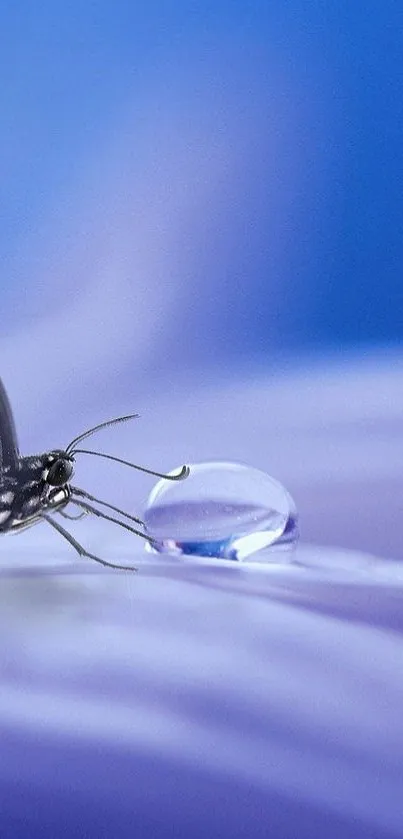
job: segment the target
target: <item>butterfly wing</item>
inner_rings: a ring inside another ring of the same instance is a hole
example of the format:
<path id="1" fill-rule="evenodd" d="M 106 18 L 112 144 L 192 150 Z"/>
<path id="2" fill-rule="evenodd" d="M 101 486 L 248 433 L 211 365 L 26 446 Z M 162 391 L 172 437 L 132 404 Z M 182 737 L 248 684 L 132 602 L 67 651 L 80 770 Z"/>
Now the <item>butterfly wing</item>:
<path id="1" fill-rule="evenodd" d="M 3 383 L 0 378 L 0 471 L 8 468 L 13 470 L 18 465 L 19 453 L 17 436 L 11 406 Z"/>

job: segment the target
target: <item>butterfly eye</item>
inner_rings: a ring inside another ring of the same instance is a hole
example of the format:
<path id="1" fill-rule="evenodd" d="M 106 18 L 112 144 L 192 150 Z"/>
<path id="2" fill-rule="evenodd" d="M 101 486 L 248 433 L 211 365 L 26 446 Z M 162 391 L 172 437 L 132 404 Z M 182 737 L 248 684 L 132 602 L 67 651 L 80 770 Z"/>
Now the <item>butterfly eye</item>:
<path id="1" fill-rule="evenodd" d="M 73 464 L 68 460 L 64 458 L 59 458 L 54 461 L 50 467 L 46 480 L 49 485 L 57 487 L 66 484 L 72 475 L 73 473 Z"/>

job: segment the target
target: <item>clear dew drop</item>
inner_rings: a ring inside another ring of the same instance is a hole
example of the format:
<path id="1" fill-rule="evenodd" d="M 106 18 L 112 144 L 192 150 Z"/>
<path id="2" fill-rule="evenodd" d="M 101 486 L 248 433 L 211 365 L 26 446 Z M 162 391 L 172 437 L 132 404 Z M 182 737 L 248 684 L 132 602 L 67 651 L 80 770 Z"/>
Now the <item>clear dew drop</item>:
<path id="1" fill-rule="evenodd" d="M 190 476 L 183 481 L 175 482 L 160 480 L 153 489 L 148 499 L 144 517 L 147 532 L 153 540 L 152 550 L 162 553 L 215 558 L 238 561 L 250 558 L 263 562 L 271 562 L 270 551 L 263 550 L 272 547 L 290 549 L 298 539 L 297 513 L 291 497 L 281 484 L 262 471 L 240 464 L 228 462 L 207 462 L 190 465 Z"/>

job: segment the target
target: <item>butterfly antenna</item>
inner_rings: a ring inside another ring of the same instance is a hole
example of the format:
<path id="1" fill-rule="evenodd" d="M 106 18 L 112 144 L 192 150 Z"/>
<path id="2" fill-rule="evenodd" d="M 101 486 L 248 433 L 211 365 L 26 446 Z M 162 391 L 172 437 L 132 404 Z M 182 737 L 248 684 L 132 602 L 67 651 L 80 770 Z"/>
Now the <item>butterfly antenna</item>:
<path id="1" fill-rule="evenodd" d="M 161 478 L 174 481 L 182 480 L 188 477 L 190 473 L 189 467 L 185 465 L 182 467 L 179 473 L 174 475 L 162 473 L 143 467 L 122 459 L 118 457 L 107 454 L 78 448 L 72 451 L 71 454 L 75 455 L 78 453 L 83 453 L 111 460 L 128 466 L 142 472 Z"/>
<path id="2" fill-rule="evenodd" d="M 138 414 L 128 415 L 119 417 L 99 424 L 89 429 L 80 435 L 75 438 L 70 442 L 65 450 L 67 453 L 71 452 L 72 448 L 78 443 L 100 430 L 107 427 L 120 423 L 126 422 L 132 419 L 140 417 Z"/>

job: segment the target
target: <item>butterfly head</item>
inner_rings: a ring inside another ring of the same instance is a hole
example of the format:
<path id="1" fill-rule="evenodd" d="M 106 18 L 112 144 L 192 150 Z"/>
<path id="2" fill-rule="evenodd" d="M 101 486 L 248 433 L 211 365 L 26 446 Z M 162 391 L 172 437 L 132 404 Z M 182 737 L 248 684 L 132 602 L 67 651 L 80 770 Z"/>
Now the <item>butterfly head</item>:
<path id="1" fill-rule="evenodd" d="M 47 484 L 53 487 L 61 487 L 67 484 L 70 479 L 73 475 L 74 469 L 74 456 L 62 450 L 56 450 L 49 453 L 45 465 L 44 474 L 44 478 Z"/>

